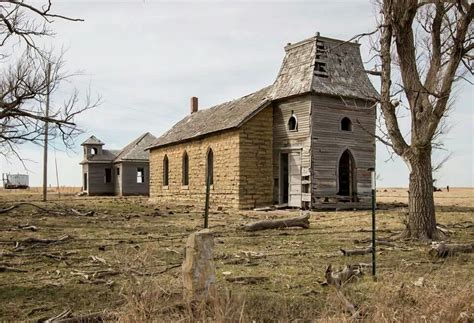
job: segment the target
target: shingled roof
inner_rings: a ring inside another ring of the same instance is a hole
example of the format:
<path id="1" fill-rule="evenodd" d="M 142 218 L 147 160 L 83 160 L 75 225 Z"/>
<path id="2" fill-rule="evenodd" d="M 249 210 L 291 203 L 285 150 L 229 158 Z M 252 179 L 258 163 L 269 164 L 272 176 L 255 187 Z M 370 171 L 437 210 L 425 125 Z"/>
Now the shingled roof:
<path id="1" fill-rule="evenodd" d="M 81 144 L 82 146 L 87 145 L 104 145 L 104 143 L 100 140 L 94 136 L 91 136 Z"/>
<path id="2" fill-rule="evenodd" d="M 197 138 L 207 134 L 239 127 L 270 103 L 268 95 L 272 86 L 268 86 L 258 91 L 240 98 L 221 104 L 190 114 L 176 124 L 168 131 L 161 136 L 149 147 L 149 149 L 158 147 L 181 141 Z"/>
<path id="3" fill-rule="evenodd" d="M 154 142 L 157 138 L 151 134 L 152 133 L 147 132 L 131 142 L 121 150 L 113 150 L 103 149 L 101 154 L 90 155 L 79 164 L 82 164 L 92 162 L 102 163 L 107 162 L 111 162 L 115 163 L 127 161 L 147 161 L 149 158 L 149 151 L 144 150 Z M 94 136 L 92 136 L 81 145 L 87 144 L 87 142 L 97 142 L 103 145 L 102 141 L 101 141 Z M 89 139 L 93 138 L 93 140 Z"/>
<path id="4" fill-rule="evenodd" d="M 149 152 L 144 150 L 154 142 L 155 142 L 157 138 L 148 132 L 138 138 L 133 141 L 120 151 L 120 152 L 115 159 L 114 162 L 130 161 L 135 160 L 148 160 L 149 156 Z"/>
<path id="5" fill-rule="evenodd" d="M 278 99 L 310 92 L 329 95 L 372 100 L 378 98 L 378 94 L 366 74 L 360 54 L 359 44 L 319 36 L 315 36 L 297 43 L 289 45 L 285 47 L 286 54 L 283 63 L 271 92 L 272 99 Z"/>
<path id="6" fill-rule="evenodd" d="M 266 106 L 275 100 L 311 92 L 320 94 L 370 100 L 374 100 L 379 97 L 365 72 L 360 53 L 359 44 L 318 36 L 316 36 L 285 47 L 286 54 L 276 80 L 274 84 L 241 98 L 190 114 L 181 120 L 149 146 L 148 150 L 154 148 L 201 137 L 208 134 L 239 127 Z"/>
<path id="7" fill-rule="evenodd" d="M 79 164 L 82 164 L 92 162 L 102 163 L 107 162 L 113 162 L 120 151 L 121 150 L 110 150 L 104 149 L 101 154 L 90 155 Z"/>

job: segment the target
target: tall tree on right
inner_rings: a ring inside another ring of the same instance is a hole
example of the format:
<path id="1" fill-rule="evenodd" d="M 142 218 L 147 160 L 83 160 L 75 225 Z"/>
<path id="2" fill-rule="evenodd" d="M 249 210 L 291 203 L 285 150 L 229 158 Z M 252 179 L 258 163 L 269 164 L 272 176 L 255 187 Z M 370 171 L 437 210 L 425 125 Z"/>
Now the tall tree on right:
<path id="1" fill-rule="evenodd" d="M 380 37 L 377 43 L 382 66 L 381 73 L 381 86 L 380 105 L 385 124 L 387 138 L 384 142 L 392 147 L 394 152 L 401 157 L 409 168 L 409 210 L 404 237 L 419 240 L 433 240 L 441 238 L 441 233 L 437 230 L 433 192 L 433 182 L 432 149 L 437 136 L 442 128 L 442 122 L 447 113 L 451 101 L 453 85 L 460 80 L 466 80 L 473 75 L 473 61 L 474 37 L 472 20 L 474 13 L 474 4 L 467 0 L 452 0 L 448 1 L 434 0 L 380 0 Z M 405 103 L 410 115 L 411 123 L 409 135 L 404 137 L 400 129 L 398 111 Z"/>

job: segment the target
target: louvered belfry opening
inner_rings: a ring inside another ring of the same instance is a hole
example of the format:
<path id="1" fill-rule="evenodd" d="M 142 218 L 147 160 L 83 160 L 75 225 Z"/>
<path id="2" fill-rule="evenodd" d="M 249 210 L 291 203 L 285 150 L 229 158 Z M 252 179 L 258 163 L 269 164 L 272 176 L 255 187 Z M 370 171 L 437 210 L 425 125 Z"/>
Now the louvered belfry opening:
<path id="1" fill-rule="evenodd" d="M 315 68 L 314 72 L 315 76 L 324 77 L 328 77 L 327 64 L 327 50 L 324 42 L 320 40 L 316 40 L 316 55 Z"/>

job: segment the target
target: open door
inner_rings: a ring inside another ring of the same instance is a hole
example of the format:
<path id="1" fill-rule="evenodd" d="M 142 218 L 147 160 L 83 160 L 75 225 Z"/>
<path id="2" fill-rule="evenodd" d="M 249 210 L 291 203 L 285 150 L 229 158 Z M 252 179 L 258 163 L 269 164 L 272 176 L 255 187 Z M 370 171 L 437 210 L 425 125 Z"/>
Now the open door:
<path id="1" fill-rule="evenodd" d="M 339 161 L 338 171 L 339 175 L 339 190 L 338 195 L 347 196 L 353 196 L 356 194 L 355 167 L 354 160 L 352 155 L 349 150 L 345 150 L 341 157 Z"/>
<path id="2" fill-rule="evenodd" d="M 87 173 L 84 173 L 83 176 L 83 191 L 87 191 L 88 189 L 88 183 L 87 179 L 88 179 Z"/>
<path id="3" fill-rule="evenodd" d="M 282 153 L 280 157 L 280 176 L 281 180 L 280 191 L 280 204 L 286 204 L 291 207 L 301 207 L 301 155 L 300 151 L 291 151 L 287 153 Z"/>

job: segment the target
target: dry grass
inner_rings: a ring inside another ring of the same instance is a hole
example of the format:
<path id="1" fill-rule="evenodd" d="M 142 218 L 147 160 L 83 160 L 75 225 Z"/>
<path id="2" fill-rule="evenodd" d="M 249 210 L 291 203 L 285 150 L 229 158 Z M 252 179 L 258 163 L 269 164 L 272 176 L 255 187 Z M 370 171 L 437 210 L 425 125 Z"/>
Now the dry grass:
<path id="1" fill-rule="evenodd" d="M 338 267 L 348 263 L 370 262 L 370 255 L 342 257 L 338 248 L 364 247 L 368 244 L 355 244 L 354 240 L 370 238 L 370 211 L 312 212 L 311 228 L 306 230 L 272 230 L 253 233 L 237 231 L 240 224 L 259 218 L 293 216 L 297 211 L 212 213 L 210 217 L 211 228 L 216 232 L 215 258 L 220 297 L 208 303 L 190 309 L 181 299 L 180 265 L 186 236 L 202 226 L 202 212 L 192 207 L 176 207 L 171 210 L 163 206 L 150 206 L 144 198 L 95 198 L 66 196 L 60 202 L 81 210 L 95 209 L 98 213 L 95 217 L 55 216 L 27 207 L 0 215 L 0 249 L 2 265 L 27 270 L 28 272 L 0 272 L 0 320 L 35 320 L 56 315 L 69 306 L 77 315 L 106 310 L 116 314 L 119 320 L 126 322 L 151 321 L 268 321 L 273 320 L 290 321 L 296 319 L 341 322 L 354 320 L 343 308 L 333 289 L 319 284 L 323 279 L 325 266 L 330 263 Z M 439 260 L 430 258 L 427 253 L 429 246 L 424 244 L 397 242 L 398 248 L 380 246 L 378 256 L 378 279 L 375 283 L 369 274 L 343 288 L 347 297 L 358 306 L 365 322 L 467 322 L 474 319 L 473 254 L 465 254 Z M 474 202 L 474 189 L 453 189 L 449 192 L 436 192 L 438 221 L 454 231 L 450 238 L 454 242 L 473 241 L 474 228 L 465 226 L 473 224 Z M 401 230 L 405 212 L 406 190 L 381 189 L 378 193 L 380 204 L 377 221 L 380 237 L 387 237 Z M 47 245 L 19 244 L 24 250 L 15 249 L 15 242 L 31 237 L 54 238 L 64 234 L 72 236 L 67 242 Z M 222 273 L 228 271 L 233 275 L 267 276 L 269 280 L 255 285 L 241 285 L 228 282 Z M 20 200 L 39 200 L 39 193 L 30 195 L 0 192 L 0 208 Z M 119 273 L 94 279 L 90 274 L 106 270 Z M 35 225 L 39 231 L 26 231 L 17 226 L 26 224 Z M 76 273 L 89 273 L 88 279 Z M 46 206 L 53 208 L 55 201 Z"/>

